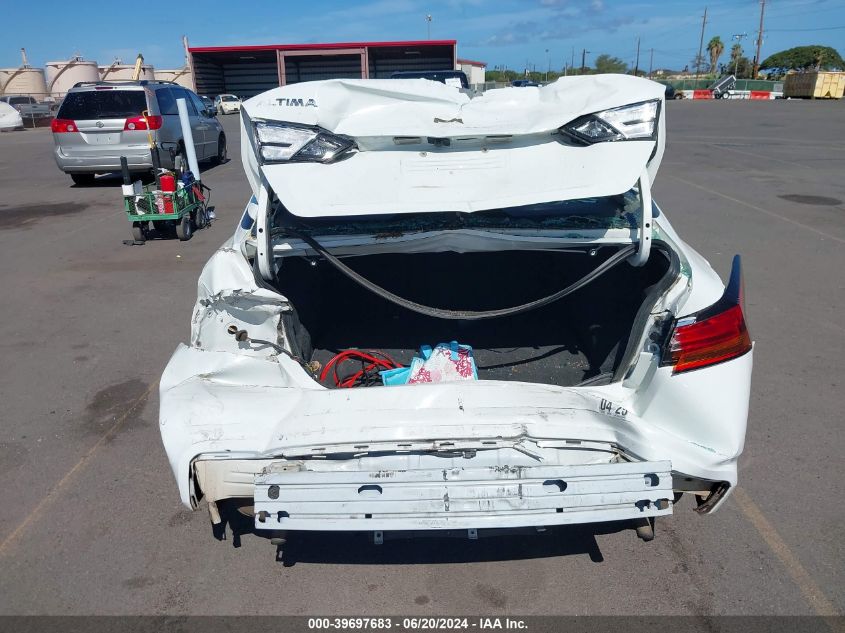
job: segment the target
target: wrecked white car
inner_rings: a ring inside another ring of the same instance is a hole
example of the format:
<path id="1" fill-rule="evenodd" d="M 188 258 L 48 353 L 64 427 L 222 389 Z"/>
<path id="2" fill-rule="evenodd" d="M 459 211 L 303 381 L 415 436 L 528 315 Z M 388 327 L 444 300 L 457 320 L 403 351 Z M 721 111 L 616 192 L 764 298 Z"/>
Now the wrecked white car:
<path id="1" fill-rule="evenodd" d="M 290 530 L 371 531 L 378 542 L 385 531 L 462 530 L 472 539 L 483 528 L 515 528 L 623 520 L 635 523 L 642 538 L 652 538 L 654 517 L 669 515 L 682 494 L 694 495 L 700 514 L 717 509 L 737 483 L 737 459 L 744 447 L 753 349 L 744 319 L 739 257 L 726 287 L 704 259 L 680 239 L 649 193 L 664 151 L 664 86 L 619 74 L 564 78 L 542 88 L 492 90 L 474 98 L 443 84 L 424 80 L 329 80 L 276 88 L 242 104 L 243 165 L 254 193 L 235 233 L 213 256 L 201 273 L 189 344 L 178 347 L 161 378 L 160 430 L 184 505 L 194 508 L 205 498 L 214 523 L 224 502 L 255 518 L 255 528 L 277 534 Z"/>

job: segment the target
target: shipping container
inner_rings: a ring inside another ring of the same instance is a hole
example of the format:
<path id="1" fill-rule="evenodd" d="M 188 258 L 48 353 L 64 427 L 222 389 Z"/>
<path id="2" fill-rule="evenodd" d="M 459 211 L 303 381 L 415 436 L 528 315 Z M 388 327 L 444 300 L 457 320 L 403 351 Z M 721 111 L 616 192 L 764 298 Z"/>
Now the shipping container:
<path id="1" fill-rule="evenodd" d="M 824 98 L 841 99 L 845 90 L 845 72 L 810 71 L 812 72 L 791 73 L 787 75 L 784 84 L 784 96 L 788 98 Z"/>

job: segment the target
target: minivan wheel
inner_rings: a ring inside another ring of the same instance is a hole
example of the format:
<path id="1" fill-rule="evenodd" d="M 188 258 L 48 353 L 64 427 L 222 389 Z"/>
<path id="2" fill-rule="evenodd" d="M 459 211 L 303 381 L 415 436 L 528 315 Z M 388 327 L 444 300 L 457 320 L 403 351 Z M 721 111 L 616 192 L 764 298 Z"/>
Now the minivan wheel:
<path id="1" fill-rule="evenodd" d="M 225 163 L 227 158 L 227 150 L 226 139 L 225 135 L 221 134 L 218 139 L 218 145 L 217 154 L 214 159 L 214 163 L 218 165 Z"/>
<path id="2" fill-rule="evenodd" d="M 89 186 L 94 184 L 95 178 L 95 174 L 89 173 L 71 173 L 70 175 L 72 180 L 76 185 L 85 186 Z"/>

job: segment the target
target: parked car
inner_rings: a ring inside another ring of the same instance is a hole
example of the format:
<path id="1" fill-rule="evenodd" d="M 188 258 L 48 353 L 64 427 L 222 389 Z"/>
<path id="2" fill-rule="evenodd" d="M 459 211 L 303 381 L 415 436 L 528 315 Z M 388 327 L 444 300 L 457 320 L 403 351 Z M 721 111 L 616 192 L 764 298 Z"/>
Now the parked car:
<path id="1" fill-rule="evenodd" d="M 20 114 L 16 109 L 5 102 L 0 101 L 0 130 L 5 131 L 18 129 L 22 129 L 24 126 L 22 118 Z"/>
<path id="2" fill-rule="evenodd" d="M 176 349 L 160 381 L 160 432 L 182 499 L 192 509 L 205 499 L 214 524 L 236 509 L 254 518 L 256 531 L 281 538 L 286 530 L 370 531 L 379 543 L 385 530 L 461 530 L 474 539 L 478 530 L 627 520 L 646 541 L 653 537 L 653 519 L 671 514 L 681 495 L 695 497 L 696 512 L 704 515 L 720 507 L 737 484 L 737 462 L 745 441 L 753 347 L 745 321 L 739 256 L 725 286 L 704 258 L 681 238 L 650 194 L 665 148 L 664 88 L 649 80 L 623 75 L 563 78 L 534 91 L 491 92 L 475 98 L 433 82 L 408 82 L 398 87 L 390 80 L 329 80 L 282 86 L 243 103 L 243 164 L 253 193 L 231 238 L 211 257 L 200 276 L 189 341 Z"/>
<path id="3" fill-rule="evenodd" d="M 5 95 L 0 97 L 0 101 L 4 102 L 10 105 L 18 111 L 23 119 L 28 120 L 34 120 L 47 118 L 52 116 L 51 111 L 50 104 L 38 102 L 34 97 L 22 95 Z"/>
<path id="4" fill-rule="evenodd" d="M 52 124 L 56 161 L 59 168 L 70 175 L 76 184 L 87 184 L 93 182 L 95 174 L 120 170 L 120 157 L 126 156 L 131 172 L 146 172 L 152 168 L 152 160 L 149 145 L 149 134 L 158 146 L 162 167 L 175 169 L 180 155 L 184 163 L 184 143 L 176 100 L 182 98 L 186 99 L 197 159 L 219 162 L 226 160 L 226 138 L 221 124 L 195 93 L 170 82 L 130 81 L 126 82 L 97 82 L 76 84 L 65 97 Z"/>
<path id="5" fill-rule="evenodd" d="M 469 89 L 469 83 L 466 75 L 463 71 L 446 69 L 448 70 L 418 71 L 397 71 L 392 73 L 390 79 L 427 79 L 455 87 L 465 89 Z"/>
<path id="6" fill-rule="evenodd" d="M 221 94 L 216 97 L 214 101 L 214 106 L 218 115 L 224 115 L 239 112 L 241 107 L 241 101 L 239 97 L 229 94 Z"/>
<path id="7" fill-rule="evenodd" d="M 655 83 L 659 83 L 664 86 L 665 92 L 665 100 L 672 100 L 676 98 L 676 91 L 673 85 L 668 82 L 664 81 L 658 81 Z"/>
<path id="8" fill-rule="evenodd" d="M 539 84 L 533 81 L 526 79 L 521 79 L 517 80 L 513 80 L 511 83 L 511 87 L 539 87 Z"/>
<path id="9" fill-rule="evenodd" d="M 216 108 L 215 108 L 213 100 L 209 97 L 204 95 L 200 95 L 200 99 L 207 110 L 216 112 Z"/>

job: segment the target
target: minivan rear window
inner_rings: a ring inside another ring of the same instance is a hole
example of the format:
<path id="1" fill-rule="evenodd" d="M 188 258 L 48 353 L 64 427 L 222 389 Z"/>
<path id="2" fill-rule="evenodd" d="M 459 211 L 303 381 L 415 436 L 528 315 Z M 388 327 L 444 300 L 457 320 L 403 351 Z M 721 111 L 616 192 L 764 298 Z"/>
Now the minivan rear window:
<path id="1" fill-rule="evenodd" d="M 90 91 L 72 92 L 67 94 L 57 114 L 57 118 L 76 120 L 112 118 L 124 118 L 141 115 L 143 111 L 148 109 L 144 90 L 94 90 Z"/>

